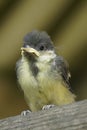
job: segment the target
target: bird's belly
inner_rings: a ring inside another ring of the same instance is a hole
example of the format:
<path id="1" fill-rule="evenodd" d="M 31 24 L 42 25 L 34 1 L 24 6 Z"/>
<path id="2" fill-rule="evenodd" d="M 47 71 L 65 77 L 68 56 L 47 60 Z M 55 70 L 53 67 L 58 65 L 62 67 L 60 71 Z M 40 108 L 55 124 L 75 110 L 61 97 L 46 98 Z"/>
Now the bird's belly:
<path id="1" fill-rule="evenodd" d="M 31 110 L 32 111 L 37 111 L 41 109 L 42 109 L 43 106 L 46 105 L 52 104 L 57 105 L 62 105 L 74 102 L 74 95 L 59 81 L 57 81 L 53 82 L 55 81 L 48 79 L 44 79 L 46 80 L 41 81 L 41 85 L 39 82 L 40 87 L 39 85 L 37 88 L 32 86 L 30 86 L 24 89 L 24 92 L 25 98 L 29 107 Z"/>
<path id="2" fill-rule="evenodd" d="M 53 100 L 55 95 L 56 95 L 58 94 L 54 92 L 57 92 L 53 90 L 57 89 L 56 88 L 54 84 L 55 82 L 52 81 L 51 77 L 47 77 L 49 76 L 45 73 L 42 73 L 39 75 L 37 75 L 41 77 L 37 77 L 37 82 L 36 84 L 36 79 L 33 78 L 35 77 L 30 76 L 30 80 L 29 78 L 27 79 L 26 77 L 26 81 L 21 84 L 22 90 L 23 88 L 25 98 L 28 105 L 32 112 L 33 111 L 37 111 L 41 109 L 42 109 L 43 106 L 49 104 L 57 104 Z M 22 78 L 24 79 L 23 76 Z"/>
<path id="3" fill-rule="evenodd" d="M 22 65 L 22 68 L 20 72 L 19 78 L 19 82 L 24 92 L 25 98 L 29 107 L 31 110 L 32 111 L 37 111 L 41 109 L 45 105 L 52 104 L 57 105 L 61 105 L 71 103 L 74 101 L 74 96 L 68 89 L 64 83 L 63 85 L 63 82 L 59 74 L 59 78 L 57 74 L 57 79 L 56 79 L 54 74 L 53 73 L 49 73 L 51 72 L 49 66 L 48 67 L 46 70 L 44 65 L 43 71 L 40 71 L 37 76 L 36 78 L 31 74 L 33 73 L 28 73 L 26 72 L 30 72 L 29 69 L 28 65 L 26 64 L 25 63 L 23 67 Z"/>

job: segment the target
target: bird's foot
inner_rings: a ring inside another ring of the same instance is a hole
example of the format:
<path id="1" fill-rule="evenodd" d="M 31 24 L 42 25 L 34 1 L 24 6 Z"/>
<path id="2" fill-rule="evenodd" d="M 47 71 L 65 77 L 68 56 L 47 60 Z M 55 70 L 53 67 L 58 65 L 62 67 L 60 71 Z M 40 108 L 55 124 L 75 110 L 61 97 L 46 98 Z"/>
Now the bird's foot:
<path id="1" fill-rule="evenodd" d="M 42 110 L 47 110 L 54 107 L 56 105 L 53 104 L 49 104 L 51 105 L 47 105 L 43 106 Z"/>
<path id="2" fill-rule="evenodd" d="M 29 110 L 24 110 L 26 111 L 22 111 L 21 114 L 23 116 L 25 116 L 31 113 L 31 111 Z"/>

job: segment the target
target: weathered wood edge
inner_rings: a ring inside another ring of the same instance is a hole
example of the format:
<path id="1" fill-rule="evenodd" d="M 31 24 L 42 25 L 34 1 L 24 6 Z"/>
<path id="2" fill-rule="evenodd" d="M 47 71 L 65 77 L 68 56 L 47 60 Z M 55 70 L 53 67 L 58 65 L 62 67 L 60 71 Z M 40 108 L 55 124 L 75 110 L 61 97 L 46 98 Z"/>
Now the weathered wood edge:
<path id="1" fill-rule="evenodd" d="M 31 113 L 26 116 L 19 115 L 17 116 L 11 117 L 4 119 L 0 120 L 0 130 L 47 130 L 45 129 L 50 130 L 87 130 L 87 100 L 82 100 L 84 101 L 81 101 L 71 104 L 59 107 L 50 108 L 49 110 L 45 110 L 33 113 Z"/>

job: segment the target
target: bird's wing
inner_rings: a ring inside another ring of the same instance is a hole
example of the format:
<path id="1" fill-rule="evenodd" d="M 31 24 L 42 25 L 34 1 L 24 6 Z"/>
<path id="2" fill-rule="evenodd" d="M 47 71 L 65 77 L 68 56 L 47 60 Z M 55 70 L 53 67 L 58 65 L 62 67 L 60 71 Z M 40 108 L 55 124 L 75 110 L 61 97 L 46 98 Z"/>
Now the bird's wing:
<path id="1" fill-rule="evenodd" d="M 55 59 L 55 68 L 58 74 L 60 74 L 63 80 L 66 84 L 68 88 L 72 91 L 71 88 L 70 84 L 69 79 L 71 76 L 69 70 L 69 66 L 66 60 L 61 56 L 57 56 Z"/>

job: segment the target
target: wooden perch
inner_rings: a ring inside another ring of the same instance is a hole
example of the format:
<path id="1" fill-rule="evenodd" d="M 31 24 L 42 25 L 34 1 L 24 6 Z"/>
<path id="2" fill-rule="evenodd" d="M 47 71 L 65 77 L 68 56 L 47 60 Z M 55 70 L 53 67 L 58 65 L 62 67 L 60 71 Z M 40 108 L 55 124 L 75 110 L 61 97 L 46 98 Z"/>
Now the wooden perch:
<path id="1" fill-rule="evenodd" d="M 87 130 L 87 100 L 83 100 L 85 101 L 82 101 L 67 105 L 59 107 L 50 108 L 49 110 L 45 110 L 33 113 L 31 113 L 26 116 L 19 115 L 14 117 L 10 117 L 2 120 L 0 120 L 0 130 Z"/>

